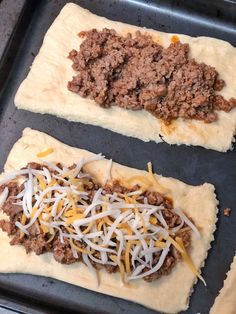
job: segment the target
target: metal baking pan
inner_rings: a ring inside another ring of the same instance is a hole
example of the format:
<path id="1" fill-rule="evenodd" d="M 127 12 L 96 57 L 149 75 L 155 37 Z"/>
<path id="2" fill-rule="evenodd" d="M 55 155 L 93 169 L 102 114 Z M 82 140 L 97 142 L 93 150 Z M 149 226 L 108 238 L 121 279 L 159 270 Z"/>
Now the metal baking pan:
<path id="1" fill-rule="evenodd" d="M 145 170 L 147 161 L 153 161 L 155 171 L 160 174 L 177 178 L 189 184 L 201 184 L 206 181 L 212 183 L 216 186 L 218 199 L 220 200 L 220 210 L 214 242 L 202 273 L 208 284 L 205 288 L 201 282 L 196 285 L 191 299 L 190 308 L 186 313 L 208 313 L 223 282 L 236 248 L 235 240 L 236 216 L 235 200 L 236 196 L 236 150 L 225 153 L 221 153 L 197 147 L 176 146 L 172 147 L 166 144 L 145 143 L 137 139 L 126 137 L 98 127 L 71 122 L 48 115 L 41 115 L 15 109 L 13 101 L 17 89 L 27 74 L 30 66 L 42 43 L 43 37 L 52 22 L 66 2 L 62 0 L 42 1 L 24 0 L 22 7 L 22 11 L 16 25 L 12 31 L 0 63 L 0 168 L 2 169 L 12 145 L 21 136 L 22 130 L 26 127 L 31 127 L 45 132 L 70 145 L 90 150 L 97 153 L 102 152 L 108 157 L 122 164 Z M 153 28 L 163 31 L 184 33 L 194 36 L 202 35 L 215 37 L 226 40 L 236 46 L 236 5 L 234 1 L 170 1 L 106 0 L 102 1 L 82 0 L 75 2 L 97 14 L 105 16 L 112 19 Z M 114 314 L 129 313 L 150 314 L 155 312 L 134 303 L 96 293 L 52 279 L 27 275 L 11 274 L 9 275 L 0 275 L 0 304 L 6 308 L 14 309 L 22 313 L 110 313 Z M 233 209 L 230 218 L 223 216 L 223 210 L 226 206 Z"/>

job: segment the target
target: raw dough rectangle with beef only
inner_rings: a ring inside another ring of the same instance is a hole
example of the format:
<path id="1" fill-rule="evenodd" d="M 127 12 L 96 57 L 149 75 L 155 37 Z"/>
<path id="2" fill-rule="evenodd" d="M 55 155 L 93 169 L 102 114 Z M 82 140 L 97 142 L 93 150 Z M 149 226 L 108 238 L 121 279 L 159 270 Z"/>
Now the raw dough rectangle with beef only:
<path id="1" fill-rule="evenodd" d="M 19 88 L 15 98 L 15 103 L 18 108 L 40 113 L 47 113 L 70 120 L 94 125 L 109 129 L 124 135 L 138 138 L 144 141 L 154 141 L 158 143 L 163 140 L 170 144 L 198 145 L 206 148 L 224 152 L 231 148 L 236 130 L 236 108 L 227 113 L 222 111 L 218 111 L 218 120 L 212 123 L 206 123 L 196 120 L 184 120 L 180 118 L 172 122 L 170 126 L 166 125 L 162 120 L 158 119 L 145 110 L 132 111 L 115 106 L 105 109 L 96 104 L 92 99 L 83 98 L 67 89 L 67 84 L 76 73 L 72 68 L 72 61 L 68 59 L 69 52 L 73 49 L 79 50 L 82 39 L 77 35 L 81 31 L 85 31 L 94 28 L 101 30 L 105 28 L 114 29 L 120 34 L 134 33 L 138 30 L 148 33 L 162 45 L 166 48 L 171 42 L 172 34 L 165 33 L 149 29 L 142 28 L 110 20 L 93 14 L 75 4 L 69 3 L 62 10 L 46 34 L 41 48 L 34 62 L 28 75 Z M 190 57 L 195 58 L 197 62 L 203 62 L 216 68 L 221 78 L 225 81 L 226 85 L 220 93 L 225 99 L 236 98 L 236 49 L 225 41 L 206 37 L 192 37 L 184 35 L 178 35 L 181 42 L 190 44 Z"/>

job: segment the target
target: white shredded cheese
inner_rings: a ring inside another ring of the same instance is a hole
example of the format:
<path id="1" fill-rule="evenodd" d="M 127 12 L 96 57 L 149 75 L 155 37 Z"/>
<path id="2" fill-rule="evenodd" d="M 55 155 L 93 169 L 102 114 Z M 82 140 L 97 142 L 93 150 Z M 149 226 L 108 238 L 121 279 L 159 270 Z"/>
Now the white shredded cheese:
<path id="1" fill-rule="evenodd" d="M 103 187 L 91 192 L 83 188 L 83 182 L 89 182 L 93 178 L 83 170 L 83 166 L 93 161 L 104 159 L 103 155 L 99 154 L 94 157 L 80 160 L 75 166 L 70 168 L 61 166 L 57 164 L 45 162 L 41 170 L 30 169 L 30 167 L 4 175 L 0 185 L 7 183 L 13 180 L 20 179 L 24 186 L 23 190 L 13 198 L 18 206 L 22 206 L 22 211 L 28 219 L 21 224 L 18 220 L 15 224 L 24 234 L 29 235 L 28 229 L 37 221 L 47 229 L 52 230 L 52 236 L 58 231 L 60 242 L 65 243 L 65 239 L 70 240 L 73 257 L 78 259 L 81 253 L 83 261 L 97 277 L 97 273 L 92 264 L 97 263 L 103 265 L 119 266 L 120 270 L 129 268 L 128 280 L 136 280 L 157 272 L 162 266 L 173 242 L 169 241 L 184 225 L 188 225 L 195 234 L 199 236 L 199 231 L 190 219 L 179 209 L 174 209 L 174 213 L 180 217 L 180 224 L 170 229 L 164 217 L 164 207 L 148 204 L 148 198 L 143 196 L 143 191 L 139 189 L 125 194 L 115 193 L 107 193 Z M 104 185 L 111 179 L 112 160 L 110 160 L 104 175 Z M 0 207 L 4 204 L 10 192 L 6 186 L 0 196 Z M 158 253 L 158 262 L 154 265 Z M 76 240 L 78 245 L 77 249 Z"/>
<path id="2" fill-rule="evenodd" d="M 8 196 L 9 191 L 7 187 L 5 187 L 3 191 L 0 195 L 0 209 L 5 202 Z"/>

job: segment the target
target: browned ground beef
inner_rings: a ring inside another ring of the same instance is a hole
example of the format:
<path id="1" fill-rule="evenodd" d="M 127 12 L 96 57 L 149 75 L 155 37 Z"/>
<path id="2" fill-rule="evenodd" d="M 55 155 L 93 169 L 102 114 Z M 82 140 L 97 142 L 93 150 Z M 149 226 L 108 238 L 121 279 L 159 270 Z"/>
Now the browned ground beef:
<path id="1" fill-rule="evenodd" d="M 0 194 L 7 185 L 9 192 L 8 197 L 2 208 L 3 212 L 9 216 L 9 220 L 0 220 L 0 227 L 3 231 L 7 232 L 9 236 L 12 236 L 10 243 L 12 245 L 24 245 L 27 254 L 32 251 L 38 255 L 47 252 L 51 252 L 53 255 L 56 261 L 65 264 L 70 264 L 81 260 L 81 253 L 78 251 L 78 259 L 73 256 L 71 245 L 69 241 L 64 238 L 64 243 L 62 243 L 57 232 L 52 240 L 50 240 L 52 234 L 44 234 L 40 228 L 37 221 L 28 229 L 29 235 L 20 236 L 20 230 L 15 226 L 15 222 L 21 220 L 23 211 L 22 207 L 12 204 L 16 201 L 14 197 L 22 190 L 23 186 L 18 186 L 16 182 L 11 182 L 6 185 L 0 186 Z M 162 211 L 163 216 L 167 223 L 171 228 L 180 225 L 180 220 L 173 210 L 172 201 L 161 194 L 153 191 L 145 191 L 137 201 L 143 204 L 143 199 L 146 197 L 149 203 L 153 205 L 161 205 L 165 208 Z M 144 280 L 150 282 L 157 279 L 163 275 L 168 275 L 176 263 L 181 257 L 174 247 L 172 247 L 162 267 L 155 273 L 149 276 L 144 277 Z M 130 193 L 141 188 L 137 185 L 136 185 L 129 189 L 121 185 L 118 181 L 114 181 L 113 184 L 108 184 L 102 189 L 107 193 Z M 101 186 L 89 178 L 84 187 L 90 194 L 90 201 L 92 201 L 92 196 Z M 191 230 L 184 225 L 185 231 L 179 234 L 186 248 L 191 244 Z M 105 268 L 108 273 L 112 273 L 119 270 L 118 266 L 108 265 L 103 265 L 92 261 L 93 266 L 97 269 Z M 43 168 L 42 165 L 35 163 L 29 163 L 31 168 L 39 170 Z M 87 246 L 83 243 L 75 241 L 74 243 L 78 246 L 84 248 Z M 159 254 L 157 253 L 155 257 L 154 264 L 158 262 Z M 99 259 L 98 253 L 95 253 L 95 257 Z M 52 174 L 55 170 L 48 169 Z M 64 185 L 63 181 L 61 181 L 60 185 Z M 26 224 L 30 221 L 27 219 Z M 73 165 L 70 169 L 73 169 Z M 144 269 L 145 271 L 149 269 Z"/>
<path id="2" fill-rule="evenodd" d="M 156 272 L 150 275 L 144 277 L 144 280 L 148 282 L 151 282 L 158 279 L 163 275 L 167 275 L 169 274 L 176 263 L 177 259 L 171 254 L 173 253 L 169 253 L 166 258 L 162 267 Z M 156 260 L 154 260 L 154 264 L 156 264 L 158 262 L 159 256 L 158 254 Z M 150 270 L 147 268 L 143 270 L 146 271 Z"/>
<path id="3" fill-rule="evenodd" d="M 69 241 L 66 239 L 64 239 L 64 243 L 61 243 L 60 239 L 58 237 L 53 243 L 53 254 L 56 261 L 63 264 L 70 264 L 75 262 L 76 260 L 76 258 L 74 258 Z M 79 255 L 80 257 L 80 254 Z"/>
<path id="4" fill-rule="evenodd" d="M 183 44 L 179 42 L 171 43 L 169 47 L 164 48 L 153 40 L 151 36 L 138 32 L 132 37 L 130 33 L 125 37 L 117 34 L 114 30 L 108 29 L 99 30 L 93 29 L 86 32 L 81 32 L 79 37 L 85 37 L 78 51 L 72 50 L 68 56 L 73 62 L 73 67 L 78 73 L 68 84 L 68 89 L 84 97 L 94 99 L 96 103 L 105 108 L 115 105 L 132 110 L 146 109 L 155 116 L 162 119 L 167 123 L 179 117 L 190 119 L 202 120 L 206 122 L 214 122 L 217 118 L 216 110 L 230 111 L 236 105 L 236 99 L 225 100 L 222 96 L 216 94 L 216 91 L 220 91 L 225 85 L 224 81 L 218 78 L 218 73 L 214 68 L 203 63 L 198 63 L 193 59 L 189 59 L 188 54 L 190 49 L 188 44 Z"/>
<path id="5" fill-rule="evenodd" d="M 157 205 L 157 206 L 163 203 L 164 199 L 164 198 L 160 193 L 156 192 L 152 192 L 154 191 L 150 192 L 146 192 L 145 195 L 147 198 L 149 204 L 153 205 Z"/>
<path id="6" fill-rule="evenodd" d="M 231 209 L 229 208 L 225 208 L 224 211 L 224 216 L 225 216 L 229 217 L 231 213 Z"/>

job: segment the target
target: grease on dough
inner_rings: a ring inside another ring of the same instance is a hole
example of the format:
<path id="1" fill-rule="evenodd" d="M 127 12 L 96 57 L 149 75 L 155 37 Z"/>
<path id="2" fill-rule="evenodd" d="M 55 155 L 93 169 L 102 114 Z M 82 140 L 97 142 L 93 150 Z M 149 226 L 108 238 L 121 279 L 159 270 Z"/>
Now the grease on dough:
<path id="1" fill-rule="evenodd" d="M 15 103 L 18 108 L 40 113 L 49 113 L 70 120 L 100 126 L 125 135 L 135 137 L 145 141 L 154 141 L 158 143 L 162 141 L 160 135 L 168 144 L 175 144 L 198 145 L 223 152 L 231 148 L 236 130 L 236 108 L 228 113 L 222 111 L 218 113 L 219 118 L 216 122 L 208 124 L 201 121 L 193 120 L 185 121 L 181 118 L 177 119 L 171 127 L 165 126 L 163 122 L 144 110 L 140 111 L 132 111 L 115 106 L 109 109 L 100 108 L 93 100 L 83 98 L 78 95 L 67 90 L 67 84 L 75 73 L 71 67 L 72 63 L 67 57 L 72 48 L 79 50 L 82 39 L 77 36 L 80 31 L 94 28 L 101 29 L 105 27 L 114 29 L 119 33 L 124 34 L 128 32 L 134 33 L 136 30 L 147 31 L 165 47 L 170 45 L 172 34 L 147 29 L 109 20 L 95 15 L 75 4 L 69 3 L 62 10 L 48 31 L 44 39 L 43 44 L 38 55 L 35 59 L 28 75 L 21 85 L 15 97 Z M 199 62 L 204 62 L 216 68 L 221 78 L 225 80 L 226 86 L 220 93 L 227 99 L 232 97 L 236 98 L 236 49 L 228 43 L 221 40 L 205 37 L 194 38 L 184 35 L 177 35 L 182 43 L 189 43 L 191 50 L 190 56 L 195 58 Z"/>
<path id="2" fill-rule="evenodd" d="M 98 288 L 93 276 L 87 267 L 82 263 L 75 263 L 71 265 L 63 265 L 55 261 L 50 253 L 37 256 L 33 253 L 27 254 L 22 246 L 10 246 L 8 235 L 0 230 L 0 272 L 5 273 L 27 273 L 46 276 L 54 278 L 74 284 L 88 289 L 122 298 L 139 303 L 145 306 L 162 312 L 175 313 L 188 308 L 189 301 L 189 297 L 193 290 L 193 286 L 196 281 L 196 277 L 183 262 L 178 263 L 169 276 L 164 276 L 155 282 L 149 283 L 139 280 L 130 284 L 128 287 L 120 285 L 120 277 L 118 273 L 110 274 L 103 270 L 100 271 L 100 279 L 101 283 Z M 197 269 L 200 269 L 204 264 L 211 241 L 214 239 L 213 235 L 217 218 L 217 206 L 218 202 L 214 192 L 214 186 L 206 183 L 200 186 L 194 186 L 188 185 L 176 179 L 156 176 L 161 185 L 169 190 L 175 207 L 180 207 L 188 216 L 192 217 L 201 234 L 200 240 L 193 234 L 190 254 Z M 21 168 L 31 161 L 42 162 L 42 159 L 37 157 L 37 153 L 44 150 L 49 147 L 53 148 L 53 153 L 44 158 L 46 161 L 57 162 L 62 162 L 68 166 L 79 160 L 83 157 L 94 155 L 87 151 L 68 146 L 43 133 L 28 128 L 24 130 L 23 135 L 12 148 L 5 165 L 5 171 L 10 171 Z M 147 174 L 147 172 L 113 163 L 112 170 L 112 179 L 124 179 L 128 177 Z M 99 181 L 103 181 L 104 170 L 107 169 L 108 160 L 102 160 L 90 163 L 85 166 L 85 170 L 91 172 Z M 2 218 L 2 212 L 0 218 Z"/>

